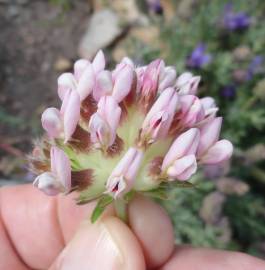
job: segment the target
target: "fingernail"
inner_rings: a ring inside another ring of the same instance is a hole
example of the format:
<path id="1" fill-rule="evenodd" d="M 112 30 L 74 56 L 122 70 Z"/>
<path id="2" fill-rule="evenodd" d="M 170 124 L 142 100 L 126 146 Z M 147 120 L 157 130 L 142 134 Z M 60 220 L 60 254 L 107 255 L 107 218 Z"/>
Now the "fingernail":
<path id="1" fill-rule="evenodd" d="M 111 270 L 118 269 L 123 269 L 123 262 L 124 262 L 122 254 L 109 229 L 107 222 L 100 221 L 93 225 L 92 225 L 87 222 L 83 224 L 71 242 L 67 246 L 58 259 L 56 265 L 55 269 L 66 270 L 71 270 L 75 269 L 82 270 L 93 269 L 102 270 L 107 269 Z"/>

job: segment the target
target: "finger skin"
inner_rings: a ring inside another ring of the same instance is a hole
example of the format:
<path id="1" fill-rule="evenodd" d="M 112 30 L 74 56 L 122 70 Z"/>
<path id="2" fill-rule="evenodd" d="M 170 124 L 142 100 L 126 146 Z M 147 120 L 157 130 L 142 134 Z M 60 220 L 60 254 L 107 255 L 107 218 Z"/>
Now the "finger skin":
<path id="1" fill-rule="evenodd" d="M 84 222 L 77 232 L 72 240 L 68 244 L 64 250 L 60 255 L 50 270 L 70 270 L 74 269 L 83 270 L 91 269 L 104 270 L 106 269 L 111 270 L 145 270 L 145 260 L 139 244 L 136 238 L 126 225 L 119 219 L 115 217 L 108 216 L 103 218 L 95 224 L 91 225 L 89 221 Z"/>
<path id="2" fill-rule="evenodd" d="M 148 269 L 155 269 L 164 264 L 168 260 L 174 249 L 174 236 L 173 227 L 171 222 L 168 216 L 163 208 L 158 205 L 154 202 L 142 196 L 138 196 L 129 204 L 129 223 L 132 230 L 139 240 L 141 244 L 145 256 Z"/>
<path id="3" fill-rule="evenodd" d="M 77 194 L 72 194 L 65 196 L 50 197 L 45 195 L 35 188 L 30 185 L 0 188 L 0 204 L 3 222 L 14 246 L 15 251 L 28 267 L 36 269 L 47 269 L 58 256 L 65 246 L 72 238 L 80 224 L 84 219 L 88 220 L 95 203 L 77 206 L 74 199 Z M 165 215 L 162 209 L 153 203 L 149 204 L 146 200 L 142 200 L 141 203 L 136 203 L 139 198 L 134 200 L 129 209 L 130 224 L 131 228 L 136 235 L 141 244 L 145 254 L 148 266 L 157 265 L 163 262 L 169 255 L 173 239 L 171 235 L 171 225 L 167 216 L 165 221 L 161 221 Z M 114 212 L 111 206 L 104 215 L 104 218 L 113 215 Z M 151 240 L 156 238 L 157 243 L 161 242 L 161 245 L 155 245 L 155 250 Z M 164 227 L 164 235 L 160 235 L 161 227 Z M 157 220 L 155 216 L 159 217 Z M 162 239 L 169 239 L 165 241 Z"/>
<path id="4" fill-rule="evenodd" d="M 9 239 L 2 222 L 0 218 L 0 269 L 8 269 L 25 270 L 29 270 L 26 266 L 20 259 L 17 255 Z"/>
<path id="5" fill-rule="evenodd" d="M 8 233 L 11 241 L 16 251 L 24 263 L 31 268 L 36 269 L 47 269 L 52 263 L 63 249 L 65 245 L 71 238 L 82 220 L 89 217 L 94 207 L 94 203 L 81 206 L 77 206 L 74 199 L 78 195 L 74 194 L 67 196 L 62 195 L 55 197 L 47 196 L 31 185 L 20 185 L 22 186 L 6 187 L 0 189 L 0 206 L 2 219 L 5 225 L 5 229 Z M 111 212 L 110 209 L 107 213 Z"/>
<path id="6" fill-rule="evenodd" d="M 265 263 L 264 261 L 246 254 L 238 252 L 234 252 L 217 250 L 204 248 L 195 248 L 188 246 L 180 246 L 175 249 L 175 251 L 170 259 L 160 270 L 174 270 L 178 269 L 185 270 L 207 270 L 205 269 L 215 270 L 261 270 L 265 269 Z"/>
<path id="7" fill-rule="evenodd" d="M 16 187 L 8 187 L 0 189 L 0 203 L 2 219 L 13 245 L 23 262 L 31 268 L 36 269 L 47 269 L 57 255 L 63 248 L 64 244 L 57 217 L 56 199 L 44 195 L 30 186 L 18 186 Z"/>
<path id="8" fill-rule="evenodd" d="M 59 222 L 63 237 L 65 243 L 68 243 L 73 237 L 76 231 L 80 224 L 84 220 L 89 220 L 95 206 L 96 206 L 96 202 L 92 202 L 88 204 L 82 205 L 77 205 L 75 200 L 78 196 L 75 192 L 66 196 L 64 195 L 59 195 L 57 198 L 57 213 Z M 109 206 L 104 212 L 102 216 L 103 217 L 107 216 L 114 215 L 114 210 L 112 206 Z"/>

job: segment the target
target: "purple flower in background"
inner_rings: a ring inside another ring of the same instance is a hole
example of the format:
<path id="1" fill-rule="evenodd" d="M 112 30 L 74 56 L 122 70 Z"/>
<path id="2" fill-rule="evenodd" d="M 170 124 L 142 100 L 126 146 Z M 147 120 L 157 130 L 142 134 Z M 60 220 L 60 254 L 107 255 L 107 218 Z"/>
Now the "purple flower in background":
<path id="1" fill-rule="evenodd" d="M 222 19 L 222 23 L 224 28 L 231 31 L 239 30 L 243 30 L 247 28 L 248 28 L 251 23 L 251 19 L 246 13 L 241 11 L 239 12 L 234 12 L 232 3 L 230 3 L 225 5 L 223 18 Z"/>
<path id="2" fill-rule="evenodd" d="M 202 43 L 199 43 L 188 58 L 186 63 L 188 67 L 192 68 L 196 68 L 199 69 L 206 65 L 210 63 L 212 59 L 211 55 L 206 53 L 206 45 Z"/>
<path id="3" fill-rule="evenodd" d="M 258 55 L 254 57 L 249 65 L 247 73 L 247 80 L 251 80 L 253 76 L 261 71 L 262 67 L 262 66 L 264 59 L 262 56 Z"/>
<path id="4" fill-rule="evenodd" d="M 155 13 L 156 14 L 163 14 L 163 8 L 161 4 L 161 1 L 159 0 L 147 0 L 147 4 L 150 11 Z"/>
<path id="5" fill-rule="evenodd" d="M 227 85 L 225 86 L 221 89 L 220 94 L 221 96 L 227 99 L 233 99 L 235 97 L 236 93 L 236 87 L 233 85 Z"/>

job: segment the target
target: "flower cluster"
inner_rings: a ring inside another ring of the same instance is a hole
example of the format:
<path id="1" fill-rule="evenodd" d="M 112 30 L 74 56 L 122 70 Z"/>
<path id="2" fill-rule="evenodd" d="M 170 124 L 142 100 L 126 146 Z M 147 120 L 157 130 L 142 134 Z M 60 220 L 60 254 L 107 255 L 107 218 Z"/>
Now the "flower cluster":
<path id="1" fill-rule="evenodd" d="M 198 165 L 221 163 L 231 157 L 233 146 L 228 140 L 218 140 L 222 123 L 222 118 L 216 116 L 218 109 L 212 97 L 199 98 L 195 95 L 201 78 L 186 72 L 177 77 L 176 70 L 171 66 L 166 66 L 163 60 L 155 60 L 146 66 L 136 67 L 130 58 L 124 58 L 112 71 L 105 69 L 105 58 L 103 52 L 99 51 L 92 62 L 82 59 L 77 61 L 74 65 L 74 72 L 62 74 L 58 80 L 58 94 L 62 102 L 60 110 L 56 108 L 47 108 L 42 115 L 42 125 L 47 134 L 41 141 L 37 143 L 30 158 L 32 170 L 38 175 L 33 184 L 48 195 L 55 195 L 61 192 L 80 191 L 78 202 L 84 203 L 96 198 L 106 198 L 109 203 L 114 200 L 125 200 L 129 194 L 136 192 L 151 192 L 158 189 L 162 185 L 168 185 L 173 182 L 188 180 L 196 172 Z"/>
<path id="2" fill-rule="evenodd" d="M 250 25 L 251 23 L 251 19 L 246 13 L 241 11 L 240 12 L 236 12 L 235 13 L 234 8 L 232 3 L 229 3 L 225 5 L 224 13 L 223 17 L 222 24 L 225 29 L 230 31 L 243 30 L 247 29 Z"/>
<path id="3" fill-rule="evenodd" d="M 199 43 L 192 52 L 190 56 L 188 58 L 186 62 L 187 67 L 199 69 L 210 63 L 212 59 L 212 57 L 211 55 L 206 53 L 206 45 L 202 43 Z"/>

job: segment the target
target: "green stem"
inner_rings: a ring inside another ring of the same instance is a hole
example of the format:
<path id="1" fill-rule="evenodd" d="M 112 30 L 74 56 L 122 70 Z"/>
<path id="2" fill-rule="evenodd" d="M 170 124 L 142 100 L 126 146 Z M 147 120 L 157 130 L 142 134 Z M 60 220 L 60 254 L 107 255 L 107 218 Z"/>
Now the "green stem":
<path id="1" fill-rule="evenodd" d="M 127 209 L 127 205 L 126 201 L 119 199 L 118 199 L 114 201 L 114 205 L 117 216 L 126 223 L 128 222 Z"/>

